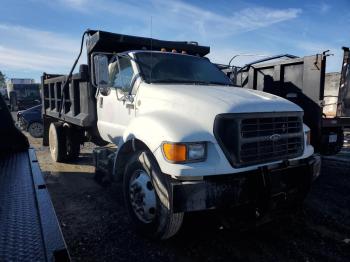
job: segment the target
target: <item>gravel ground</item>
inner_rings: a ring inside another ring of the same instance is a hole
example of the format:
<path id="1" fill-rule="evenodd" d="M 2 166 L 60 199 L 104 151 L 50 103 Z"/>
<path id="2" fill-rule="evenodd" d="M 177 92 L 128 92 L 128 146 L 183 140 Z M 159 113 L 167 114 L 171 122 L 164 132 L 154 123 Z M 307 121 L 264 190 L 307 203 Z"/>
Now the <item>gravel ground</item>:
<path id="1" fill-rule="evenodd" d="M 44 173 L 49 191 L 71 256 L 73 261 L 350 261 L 350 150 L 346 149 L 338 157 L 324 158 L 321 177 L 314 183 L 311 191 L 306 200 L 304 211 L 293 218 L 278 221 L 247 231 L 240 232 L 236 229 L 229 229 L 223 226 L 222 221 L 217 213 L 193 213 L 186 216 L 183 227 L 177 236 L 169 240 L 161 242 L 151 241 L 136 234 L 132 231 L 123 205 L 121 186 L 117 184 L 107 188 L 103 188 L 94 182 L 91 152 L 93 145 L 89 144 L 83 149 L 81 156 L 75 164 L 57 164 L 52 162 L 47 148 L 41 146 L 41 140 L 30 138 L 31 145 L 36 148 L 39 162 Z"/>

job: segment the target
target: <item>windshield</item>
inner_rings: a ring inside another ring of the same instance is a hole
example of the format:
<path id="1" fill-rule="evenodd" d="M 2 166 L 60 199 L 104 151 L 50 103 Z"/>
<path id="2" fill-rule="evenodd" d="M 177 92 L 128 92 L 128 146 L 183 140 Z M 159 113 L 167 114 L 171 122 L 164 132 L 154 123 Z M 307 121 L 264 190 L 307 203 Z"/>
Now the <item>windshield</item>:
<path id="1" fill-rule="evenodd" d="M 135 54 L 137 62 L 139 66 L 144 79 L 148 83 L 183 83 L 224 85 L 231 85 L 231 83 L 227 76 L 223 73 L 213 64 L 206 58 L 169 53 L 149 52 L 141 52 Z"/>

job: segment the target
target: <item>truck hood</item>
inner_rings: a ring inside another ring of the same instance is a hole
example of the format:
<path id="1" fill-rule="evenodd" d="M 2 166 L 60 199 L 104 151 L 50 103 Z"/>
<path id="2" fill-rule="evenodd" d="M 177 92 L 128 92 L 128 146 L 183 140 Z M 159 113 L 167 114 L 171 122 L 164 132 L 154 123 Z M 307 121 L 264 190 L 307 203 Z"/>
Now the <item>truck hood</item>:
<path id="1" fill-rule="evenodd" d="M 177 110 L 183 111 L 187 114 L 202 112 L 208 116 L 212 114 L 216 115 L 222 113 L 237 113 L 272 112 L 303 111 L 299 106 L 283 98 L 267 93 L 259 91 L 230 86 L 186 85 L 152 84 L 153 85 L 146 84 L 142 90 L 141 100 L 152 101 L 153 109 L 156 103 L 164 109 L 169 106 L 173 109 L 176 105 Z"/>

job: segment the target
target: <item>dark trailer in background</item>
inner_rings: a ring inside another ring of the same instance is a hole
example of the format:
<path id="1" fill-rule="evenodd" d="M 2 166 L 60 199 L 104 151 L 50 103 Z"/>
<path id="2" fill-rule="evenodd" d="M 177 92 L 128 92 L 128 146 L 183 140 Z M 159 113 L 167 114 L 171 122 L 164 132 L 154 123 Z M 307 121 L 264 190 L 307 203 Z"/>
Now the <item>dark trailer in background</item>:
<path id="1" fill-rule="evenodd" d="M 340 79 L 339 93 L 338 97 L 337 108 L 337 116 L 343 119 L 346 119 L 347 124 L 349 124 L 350 110 L 350 52 L 349 48 L 345 47 L 343 47 L 344 53 L 343 61 Z"/>
<path id="2" fill-rule="evenodd" d="M 9 101 L 9 106 L 11 111 L 25 110 L 36 105 L 42 104 L 41 103 L 40 84 L 36 83 L 8 83 L 7 85 L 7 89 Z"/>
<path id="3" fill-rule="evenodd" d="M 301 58 L 290 55 L 282 55 L 259 60 L 242 67 L 226 67 L 222 66 L 221 68 L 231 79 L 235 85 L 251 89 L 258 90 L 274 94 L 287 99 L 299 105 L 304 111 L 304 122 L 311 128 L 311 142 L 317 152 L 327 155 L 336 154 L 341 150 L 344 139 L 344 128 L 350 128 L 350 57 L 348 48 L 343 48 L 344 52 L 344 58 L 341 74 L 331 73 L 327 75 L 325 71 L 326 67 L 327 52 Z"/>

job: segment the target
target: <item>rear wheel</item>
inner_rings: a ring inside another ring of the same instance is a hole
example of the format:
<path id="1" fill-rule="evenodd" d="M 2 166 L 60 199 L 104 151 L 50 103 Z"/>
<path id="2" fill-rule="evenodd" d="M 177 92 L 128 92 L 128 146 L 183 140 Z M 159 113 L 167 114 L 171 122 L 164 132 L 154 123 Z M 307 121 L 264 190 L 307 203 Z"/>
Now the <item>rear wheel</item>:
<path id="1" fill-rule="evenodd" d="M 30 124 L 27 129 L 30 135 L 35 138 L 39 138 L 43 136 L 43 124 L 39 122 L 34 122 Z"/>
<path id="2" fill-rule="evenodd" d="M 152 154 L 146 151 L 139 151 L 134 154 L 129 161 L 125 170 L 123 186 L 125 203 L 127 208 L 128 214 L 136 229 L 140 233 L 146 236 L 157 239 L 167 239 L 176 234 L 182 225 L 184 213 L 173 213 L 169 206 L 169 195 L 170 191 L 169 184 L 169 178 L 159 172 L 159 168 Z M 161 201 L 154 184 L 157 184 L 157 187 L 162 189 L 162 201 Z M 161 178 L 160 176 L 165 176 Z"/>
<path id="3" fill-rule="evenodd" d="M 325 130 L 322 136 L 322 144 L 321 153 L 324 155 L 334 155 L 340 152 L 343 146 L 344 142 L 344 134 L 343 129 L 333 129 L 329 130 Z M 337 140 L 333 142 L 329 142 L 329 138 L 331 135 L 335 136 L 336 134 Z"/>
<path id="4" fill-rule="evenodd" d="M 51 123 L 49 129 L 49 146 L 52 159 L 56 162 L 63 162 L 66 158 L 67 151 L 66 150 L 66 141 L 63 127 L 61 123 Z"/>

